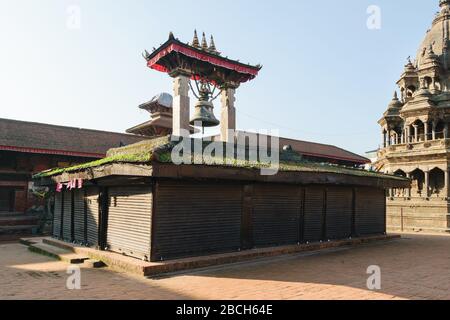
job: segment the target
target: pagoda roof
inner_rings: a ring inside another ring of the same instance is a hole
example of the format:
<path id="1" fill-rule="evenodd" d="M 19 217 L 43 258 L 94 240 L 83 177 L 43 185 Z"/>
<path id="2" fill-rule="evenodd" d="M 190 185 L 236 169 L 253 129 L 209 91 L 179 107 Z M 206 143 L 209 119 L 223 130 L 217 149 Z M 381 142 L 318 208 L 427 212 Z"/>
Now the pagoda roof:
<path id="1" fill-rule="evenodd" d="M 195 47 L 180 41 L 172 36 L 168 40 L 157 49 L 145 57 L 149 68 L 162 72 L 169 73 L 178 69 L 187 71 L 194 79 L 203 76 L 218 84 L 223 84 L 229 82 L 240 84 L 254 79 L 258 74 L 262 67 L 242 63 L 238 61 L 229 59 L 220 55 L 219 53 Z M 199 69 L 201 74 L 198 74 Z"/>

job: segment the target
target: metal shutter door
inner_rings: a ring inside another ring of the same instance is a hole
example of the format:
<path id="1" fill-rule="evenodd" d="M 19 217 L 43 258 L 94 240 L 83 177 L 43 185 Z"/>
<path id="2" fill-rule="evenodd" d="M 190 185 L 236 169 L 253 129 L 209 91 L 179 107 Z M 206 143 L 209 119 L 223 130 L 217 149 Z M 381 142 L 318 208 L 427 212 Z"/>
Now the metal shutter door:
<path id="1" fill-rule="evenodd" d="M 143 186 L 141 187 L 111 187 L 108 192 L 109 198 L 107 241 L 108 249 L 112 251 L 143 259 L 148 260 L 150 256 L 152 198 L 151 186 Z"/>
<path id="2" fill-rule="evenodd" d="M 322 238 L 323 234 L 322 226 L 323 224 L 324 190 L 323 188 L 315 187 L 307 187 L 305 191 L 305 197 L 304 201 L 305 205 L 304 212 L 304 242 L 311 242 L 323 240 Z"/>
<path id="3" fill-rule="evenodd" d="M 61 238 L 61 233 L 62 213 L 62 194 L 60 193 L 56 193 L 55 196 L 54 214 L 53 221 L 53 236 L 57 238 Z"/>
<path id="4" fill-rule="evenodd" d="M 242 185 L 222 183 L 193 183 L 176 181 L 174 182 L 162 182 L 158 183 L 155 199 L 157 200 L 154 216 L 153 260 L 176 258 L 213 253 L 234 251 L 239 249 L 241 244 L 240 240 L 242 207 Z"/>
<path id="5" fill-rule="evenodd" d="M 85 220 L 85 207 L 84 194 L 84 190 L 75 190 L 74 193 L 74 240 L 79 243 L 85 243 L 86 239 L 85 238 L 85 227 L 86 229 Z"/>
<path id="6" fill-rule="evenodd" d="M 358 188 L 356 194 L 356 205 L 355 226 L 357 235 L 364 235 L 381 234 L 385 233 L 386 227 L 385 217 L 386 211 L 386 199 L 384 190 L 371 188 Z"/>
<path id="7" fill-rule="evenodd" d="M 342 187 L 340 188 L 329 188 L 327 192 L 327 202 L 326 225 L 327 229 L 326 234 L 328 239 L 332 240 L 349 238 L 351 236 L 353 201 L 353 193 L 352 189 Z"/>
<path id="8" fill-rule="evenodd" d="M 90 188 L 86 190 L 86 198 L 87 220 L 87 239 L 88 245 L 93 246 L 97 246 L 98 244 L 99 216 L 99 204 L 98 200 L 99 196 L 99 191 L 96 187 L 94 188 Z"/>
<path id="9" fill-rule="evenodd" d="M 66 241 L 72 241 L 72 195 L 70 191 L 64 191 L 64 201 L 63 222 L 63 239 Z"/>
<path id="10" fill-rule="evenodd" d="M 274 245 L 280 245 L 295 244 L 299 242 L 299 225 L 301 210 L 301 196 L 300 187 L 275 185 L 255 185 L 253 199 L 253 211 L 252 215 L 253 227 L 253 239 L 255 246 L 260 247 Z"/>

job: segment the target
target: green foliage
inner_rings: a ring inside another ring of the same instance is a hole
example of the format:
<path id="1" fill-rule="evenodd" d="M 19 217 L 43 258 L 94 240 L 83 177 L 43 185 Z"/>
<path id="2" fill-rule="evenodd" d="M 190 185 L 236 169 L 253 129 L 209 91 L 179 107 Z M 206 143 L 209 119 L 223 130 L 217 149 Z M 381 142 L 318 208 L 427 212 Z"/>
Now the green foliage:
<path id="1" fill-rule="evenodd" d="M 98 167 L 104 165 L 114 163 L 149 163 L 151 159 L 151 151 L 134 154 L 120 154 L 98 160 L 79 165 L 66 168 L 58 168 L 45 171 L 37 174 L 32 177 L 35 178 L 42 178 L 49 177 L 66 173 L 74 172 L 79 171 L 90 168 Z"/>

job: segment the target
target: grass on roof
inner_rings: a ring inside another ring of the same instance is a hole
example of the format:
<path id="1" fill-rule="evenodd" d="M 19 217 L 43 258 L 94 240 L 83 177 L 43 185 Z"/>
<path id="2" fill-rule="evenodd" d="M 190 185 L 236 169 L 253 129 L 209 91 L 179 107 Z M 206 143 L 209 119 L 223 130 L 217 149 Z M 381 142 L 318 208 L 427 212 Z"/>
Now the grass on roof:
<path id="1" fill-rule="evenodd" d="M 108 157 L 98 160 L 79 165 L 74 166 L 66 168 L 58 168 L 44 171 L 33 176 L 33 178 L 43 178 L 58 175 L 65 173 L 69 173 L 79 171 L 86 169 L 97 167 L 108 164 L 115 163 L 150 163 L 151 157 L 151 152 L 143 152 L 145 153 L 131 154 L 124 154 L 116 155 Z"/>
<path id="2" fill-rule="evenodd" d="M 59 175 L 65 173 L 72 173 L 113 163 L 125 163 L 144 164 L 149 165 L 153 161 L 161 163 L 173 163 L 171 154 L 174 144 L 169 141 L 168 137 L 154 139 L 143 141 L 136 144 L 116 149 L 111 149 L 106 158 L 66 168 L 58 168 L 45 171 L 37 174 L 32 177 L 37 178 L 44 178 Z M 405 180 L 403 177 L 387 175 L 380 173 L 334 165 L 309 162 L 300 159 L 302 155 L 282 153 L 280 157 L 279 171 L 290 172 L 294 172 L 298 171 L 305 172 L 332 173 L 360 176 L 382 178 L 389 178 L 399 180 Z M 194 165 L 206 165 L 253 169 L 259 169 L 270 168 L 270 164 L 257 161 L 252 161 L 218 157 L 213 156 L 200 158 L 193 155 L 191 159 Z"/>

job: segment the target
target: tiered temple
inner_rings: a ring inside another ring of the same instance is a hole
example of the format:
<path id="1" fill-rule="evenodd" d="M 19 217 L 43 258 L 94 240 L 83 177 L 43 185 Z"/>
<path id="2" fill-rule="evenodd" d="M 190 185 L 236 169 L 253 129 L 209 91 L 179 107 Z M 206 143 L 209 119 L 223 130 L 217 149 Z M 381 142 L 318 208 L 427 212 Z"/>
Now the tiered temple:
<path id="1" fill-rule="evenodd" d="M 418 50 L 416 59 L 413 63 L 409 58 L 398 83 L 400 91 L 400 98 L 396 93 L 379 123 L 382 129 L 382 143 L 376 166 L 381 171 L 409 177 L 413 180 L 412 189 L 402 190 L 391 190 L 388 195 L 388 225 L 394 230 L 450 231 L 449 205 L 450 189 L 449 176 L 450 154 L 449 125 L 450 119 L 450 0 L 440 0 L 441 9 L 434 19 L 432 26 Z"/>

